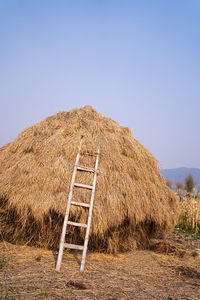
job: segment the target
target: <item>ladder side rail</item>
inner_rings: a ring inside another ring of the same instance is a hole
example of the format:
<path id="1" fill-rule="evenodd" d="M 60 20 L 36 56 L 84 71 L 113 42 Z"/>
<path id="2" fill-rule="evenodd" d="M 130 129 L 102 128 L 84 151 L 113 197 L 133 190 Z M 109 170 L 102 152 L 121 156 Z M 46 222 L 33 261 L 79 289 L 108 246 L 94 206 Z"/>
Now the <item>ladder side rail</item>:
<path id="1" fill-rule="evenodd" d="M 95 192 L 96 182 L 98 167 L 99 159 L 100 149 L 98 149 L 95 165 L 95 169 L 93 181 L 93 185 L 91 197 L 90 204 L 90 206 L 88 214 L 88 220 L 86 232 L 85 236 L 83 252 L 82 257 L 80 269 L 81 272 L 84 271 L 84 268 L 86 256 L 87 248 L 89 237 L 90 228 L 91 222 L 92 213 L 94 200 L 94 196 Z"/>
<path id="2" fill-rule="evenodd" d="M 60 269 L 63 253 L 65 240 L 67 224 L 68 222 L 70 207 L 71 203 L 72 195 L 74 184 L 75 179 L 77 170 L 77 165 L 79 161 L 80 153 L 80 151 L 78 151 L 72 177 L 71 182 L 70 189 L 68 197 L 68 202 L 65 214 L 63 226 L 60 243 L 58 258 L 57 259 L 56 270 L 59 271 Z"/>

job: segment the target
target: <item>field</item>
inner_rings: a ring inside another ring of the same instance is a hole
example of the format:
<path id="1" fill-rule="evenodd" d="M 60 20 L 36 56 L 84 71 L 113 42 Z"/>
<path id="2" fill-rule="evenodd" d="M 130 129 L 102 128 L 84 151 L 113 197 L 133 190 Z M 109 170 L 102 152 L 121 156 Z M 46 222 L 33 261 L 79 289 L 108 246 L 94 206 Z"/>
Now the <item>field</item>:
<path id="1" fill-rule="evenodd" d="M 200 198 L 196 198 L 191 196 L 186 197 L 185 195 L 185 197 L 181 197 L 179 200 L 179 227 L 187 231 L 189 230 L 196 233 L 199 232 L 200 232 Z"/>
<path id="2" fill-rule="evenodd" d="M 10 244 L 4 241 L 0 243 L 0 299 L 66 299 L 70 300 L 81 299 L 103 299 L 107 300 L 124 299 L 196 299 L 200 299 L 200 242 L 199 235 L 191 236 L 176 233 L 170 236 L 165 240 L 152 240 L 150 250 L 138 250 L 125 254 L 109 255 L 94 253 L 88 253 L 86 263 L 85 273 L 79 273 L 80 254 L 76 252 L 70 253 L 65 252 L 63 262 L 59 273 L 55 271 L 55 262 L 57 254 L 51 251 L 25 246 L 19 246 Z"/>

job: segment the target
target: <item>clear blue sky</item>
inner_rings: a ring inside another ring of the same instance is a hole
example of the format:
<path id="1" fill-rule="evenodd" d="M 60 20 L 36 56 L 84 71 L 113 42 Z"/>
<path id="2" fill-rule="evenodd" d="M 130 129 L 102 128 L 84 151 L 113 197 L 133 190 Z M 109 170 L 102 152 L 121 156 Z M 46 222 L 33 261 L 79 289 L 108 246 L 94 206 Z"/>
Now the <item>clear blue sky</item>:
<path id="1" fill-rule="evenodd" d="M 135 138 L 151 151 L 160 163 L 162 168 L 184 167 L 200 167 L 200 0 L 162 0 L 158 1 L 150 0 L 120 0 L 90 0 L 53 1 L 29 0 L 0 0 L 0 147 L 6 143 L 13 140 L 23 129 L 61 110 L 67 110 L 89 104 L 93 106 L 101 113 L 130 128 Z"/>

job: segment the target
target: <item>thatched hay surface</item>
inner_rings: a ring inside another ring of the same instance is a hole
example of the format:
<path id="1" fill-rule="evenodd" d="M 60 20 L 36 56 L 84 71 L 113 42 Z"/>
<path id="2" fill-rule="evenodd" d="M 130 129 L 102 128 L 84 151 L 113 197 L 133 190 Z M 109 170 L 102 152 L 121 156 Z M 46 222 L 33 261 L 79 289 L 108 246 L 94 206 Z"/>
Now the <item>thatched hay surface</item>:
<path id="1" fill-rule="evenodd" d="M 126 250 L 140 241 L 150 238 L 157 231 L 170 231 L 174 226 L 177 220 L 177 202 L 173 193 L 166 185 L 164 179 L 158 170 L 156 160 L 138 141 L 134 139 L 129 129 L 98 113 L 91 106 L 87 106 L 66 112 L 60 112 L 26 129 L 12 142 L 0 148 L 0 220 L 1 230 L 6 238 L 12 240 L 20 240 L 43 246 L 53 247 L 58 245 L 63 217 L 65 211 L 72 172 L 78 148 L 82 137 L 82 152 L 95 152 L 99 146 L 101 151 L 94 206 L 91 231 L 90 248 L 108 251 Z M 71 218 L 84 223 L 87 215 L 85 209 L 73 207 Z M 74 200 L 82 202 L 89 200 L 89 192 L 77 189 L 74 195 Z M 83 171 L 76 180 L 79 182 L 91 184 L 92 177 Z M 94 162 L 90 155 L 80 161 L 80 164 L 93 167 Z M 75 234 L 79 239 L 84 237 L 84 230 L 75 229 Z M 70 232 L 72 237 L 73 233 L 71 228 Z"/>

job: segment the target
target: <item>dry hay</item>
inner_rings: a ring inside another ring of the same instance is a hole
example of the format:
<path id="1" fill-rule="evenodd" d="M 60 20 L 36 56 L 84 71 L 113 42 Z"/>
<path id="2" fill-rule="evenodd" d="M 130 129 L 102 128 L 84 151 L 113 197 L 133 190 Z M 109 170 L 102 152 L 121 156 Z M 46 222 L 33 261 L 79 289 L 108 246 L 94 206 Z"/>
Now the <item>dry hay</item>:
<path id="1" fill-rule="evenodd" d="M 166 185 L 164 179 L 158 170 L 157 163 L 153 156 L 133 137 L 129 129 L 98 113 L 90 105 L 66 112 L 60 112 L 26 129 L 12 142 L 0 148 L 0 223 L 1 235 L 6 240 L 12 242 L 51 248 L 57 248 L 59 242 L 66 205 L 71 177 L 77 151 L 82 137 L 82 150 L 86 152 L 95 152 L 99 146 L 101 151 L 94 206 L 89 246 L 93 250 L 108 252 L 125 251 L 140 246 L 147 246 L 149 239 L 160 232 L 168 232 L 172 230 L 177 221 L 177 202 L 173 193 Z M 68 241 L 76 243 L 83 243 L 85 229 L 70 228 L 68 232 Z M 86 222 L 86 209 L 74 206 L 71 215 L 71 220 L 82 222 Z M 89 200 L 89 191 L 75 189 L 74 200 L 82 202 Z M 91 184 L 92 179 L 86 172 L 82 172 L 76 181 Z M 79 163 L 91 167 L 95 164 L 90 155 Z"/>
<path id="2" fill-rule="evenodd" d="M 176 272 L 180 275 L 181 275 L 192 278 L 196 279 L 200 279 L 200 271 L 199 273 L 196 269 L 186 266 L 179 266 L 175 267 Z"/>
<path id="3" fill-rule="evenodd" d="M 179 257 L 183 257 L 188 254 L 194 255 L 192 254 L 197 252 L 194 252 L 189 253 L 189 252 L 182 244 L 181 246 L 174 242 L 175 241 L 167 240 L 163 239 L 163 240 L 156 239 L 152 239 L 149 244 L 151 250 L 156 251 L 154 252 L 159 253 L 170 254 L 175 255 Z"/>
<path id="4" fill-rule="evenodd" d="M 179 205 L 179 211 L 180 209 L 179 216 L 179 226 L 184 229 L 193 231 L 196 233 L 200 232 L 200 198 L 196 198 L 190 195 L 190 194 L 186 197 L 184 197 L 180 200 Z"/>

